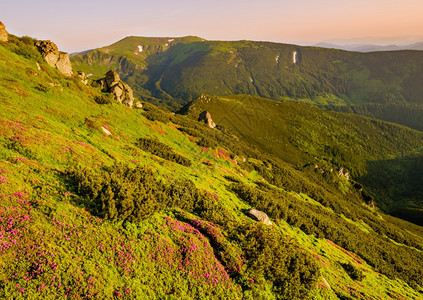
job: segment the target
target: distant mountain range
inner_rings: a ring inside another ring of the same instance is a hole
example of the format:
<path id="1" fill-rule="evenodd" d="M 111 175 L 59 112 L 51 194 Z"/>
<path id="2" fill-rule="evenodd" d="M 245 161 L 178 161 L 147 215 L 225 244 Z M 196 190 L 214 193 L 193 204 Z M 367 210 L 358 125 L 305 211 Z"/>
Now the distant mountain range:
<path id="1" fill-rule="evenodd" d="M 421 83 L 423 79 L 423 51 L 391 51 L 363 53 L 318 47 L 308 47 L 286 44 L 250 41 L 207 41 L 198 37 L 166 38 L 127 37 L 111 45 L 72 56 L 71 60 L 74 68 L 99 77 L 110 69 L 116 70 L 124 81 L 133 87 L 135 94 L 142 99 L 154 103 L 164 105 L 175 110 L 204 94 L 221 96 L 235 94 L 248 94 L 276 100 L 292 100 L 320 105 L 360 105 L 368 103 L 423 103 L 423 89 Z"/>
<path id="2" fill-rule="evenodd" d="M 339 49 L 349 51 L 367 52 L 384 51 L 412 50 L 423 50 L 423 42 L 417 42 L 412 44 L 404 45 L 397 45 L 393 44 L 387 45 L 365 44 L 346 44 L 342 45 L 331 43 L 326 42 L 322 42 L 315 45 L 315 46 L 319 47 Z"/>

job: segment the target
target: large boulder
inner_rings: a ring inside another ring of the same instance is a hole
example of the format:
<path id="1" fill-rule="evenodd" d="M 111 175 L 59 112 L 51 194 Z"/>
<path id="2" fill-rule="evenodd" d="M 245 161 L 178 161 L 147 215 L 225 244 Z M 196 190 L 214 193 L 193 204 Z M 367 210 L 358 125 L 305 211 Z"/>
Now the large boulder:
<path id="1" fill-rule="evenodd" d="M 134 102 L 133 92 L 129 85 L 122 81 L 119 76 L 117 72 L 110 70 L 105 74 L 105 78 L 100 79 L 93 83 L 95 85 L 100 85 L 102 91 L 113 94 L 114 99 L 119 102 L 127 106 L 132 107 Z"/>
<path id="2" fill-rule="evenodd" d="M 211 117 L 211 114 L 207 111 L 202 111 L 204 112 L 200 113 L 198 121 L 206 123 L 210 128 L 215 128 L 216 126 L 216 125 L 213 121 Z"/>
<path id="3" fill-rule="evenodd" d="M 64 52 L 60 52 L 57 47 L 53 42 L 47 40 L 45 41 L 37 41 L 35 44 L 38 50 L 49 65 L 58 69 L 62 73 L 67 76 L 73 76 L 72 67 L 68 54 Z"/>
<path id="4" fill-rule="evenodd" d="M 8 40 L 8 33 L 5 28 L 5 26 L 1 21 L 0 23 L 0 42 L 7 42 Z"/>
<path id="5" fill-rule="evenodd" d="M 246 211 L 246 215 L 257 221 L 264 223 L 266 225 L 272 225 L 272 224 L 269 218 L 266 213 L 262 212 L 253 208 Z"/>

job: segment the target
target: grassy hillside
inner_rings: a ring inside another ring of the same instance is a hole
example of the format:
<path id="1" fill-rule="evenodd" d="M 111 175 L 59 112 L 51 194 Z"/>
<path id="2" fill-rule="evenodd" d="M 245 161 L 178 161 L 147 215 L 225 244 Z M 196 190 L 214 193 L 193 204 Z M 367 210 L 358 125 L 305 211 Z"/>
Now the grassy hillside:
<path id="1" fill-rule="evenodd" d="M 423 133 L 405 127 L 350 114 L 332 112 L 309 105 L 287 102 L 280 102 L 247 95 L 238 95 L 221 97 L 202 96 L 181 111 L 190 115 L 194 118 L 198 118 L 199 113 L 205 110 L 210 112 L 215 122 L 233 131 L 245 140 L 263 150 L 274 154 L 295 165 L 302 165 L 317 158 L 333 165 L 343 166 L 350 170 L 355 177 L 366 174 L 366 162 L 394 157 L 400 154 L 410 152 L 414 149 L 423 146 Z"/>
<path id="2" fill-rule="evenodd" d="M 346 168 L 354 178 L 363 183 L 378 195 L 377 201 L 387 212 L 407 207 L 415 211 L 416 215 L 409 219 L 414 221 L 423 218 L 421 211 L 423 206 L 420 200 L 410 206 L 407 199 L 419 199 L 418 191 L 422 176 L 404 175 L 409 170 L 415 169 L 415 158 L 404 158 L 405 155 L 414 149 L 423 147 L 423 133 L 406 127 L 350 114 L 332 112 L 313 106 L 289 102 L 281 102 L 245 95 L 219 97 L 203 96 L 184 108 L 181 112 L 186 113 L 194 118 L 198 118 L 199 113 L 205 110 L 210 112 L 214 121 L 218 124 L 234 132 L 244 140 L 255 146 L 262 151 L 271 153 L 300 168 L 305 165 L 312 163 L 321 167 L 327 165 L 342 167 Z M 388 188 L 406 190 L 414 197 L 401 197 Z M 389 163 L 381 163 L 385 161 L 407 161 L 407 164 L 393 164 L 398 167 L 393 170 Z M 397 186 L 401 181 L 401 188 Z M 407 218 L 405 214 L 401 216 Z"/>
<path id="3" fill-rule="evenodd" d="M 341 112 L 352 113 L 369 117 L 399 124 L 418 130 L 423 131 L 423 106 L 403 103 L 397 104 L 369 104 L 357 106 L 327 106 L 328 109 Z"/>
<path id="4" fill-rule="evenodd" d="M 180 101 L 167 101 L 171 98 L 168 96 L 156 98 L 154 93 L 144 87 L 149 78 L 143 73 L 149 69 L 151 62 L 160 62 L 163 58 L 163 54 L 169 49 L 179 44 L 202 41 L 203 39 L 196 37 L 190 36 L 178 38 L 169 38 L 127 37 L 109 46 L 88 51 L 71 57 L 72 62 L 74 69 L 85 72 L 87 74 L 92 74 L 92 78 L 99 78 L 103 77 L 105 73 L 111 69 L 116 70 L 119 74 L 121 78 L 125 81 L 133 88 L 136 95 L 144 100 L 157 104 L 161 104 L 170 107 L 180 107 Z"/>
<path id="5" fill-rule="evenodd" d="M 331 49 L 262 42 L 242 41 L 233 42 L 215 41 L 205 41 L 196 39 L 184 40 L 179 43 L 174 42 L 167 47 L 160 46 L 159 53 L 146 53 L 147 57 L 140 60 L 141 56 L 137 52 L 137 44 L 147 39 L 130 37 L 110 46 L 72 57 L 75 67 L 90 72 L 102 73 L 105 69 L 99 70 L 97 65 L 115 69 L 133 86 L 139 96 L 156 103 L 160 98 L 164 104 L 176 107 L 174 98 L 180 100 L 176 104 L 186 103 L 203 94 L 217 95 L 246 94 L 259 96 L 271 99 L 282 100 L 289 98 L 318 105 L 344 105 L 374 103 L 410 103 L 422 105 L 423 93 L 420 82 L 423 78 L 423 51 L 404 51 L 361 53 Z M 128 62 L 134 63 L 128 68 Z"/>
<path id="6" fill-rule="evenodd" d="M 370 208 L 365 192 L 358 186 L 333 172 L 312 166 L 297 170 L 286 160 L 259 151 L 223 130 L 213 130 L 187 117 L 172 114 L 146 102 L 140 111 L 116 104 L 100 105 L 93 100 L 100 92 L 84 85 L 76 78 L 64 78 L 40 59 L 29 39 L 15 39 L 12 43 L 0 44 L 0 284 L 0 297 L 17 299 L 62 298 L 80 299 L 187 298 L 277 299 L 420 298 L 423 292 L 423 228 L 386 215 Z M 414 138 L 401 147 L 389 139 L 375 150 L 377 154 L 384 146 L 397 145 L 392 151 L 407 150 L 420 144 L 420 133 L 375 122 L 375 127 L 393 131 L 397 136 L 406 135 Z M 265 226 L 247 217 L 243 212 L 252 206 L 269 214 L 273 225 Z M 368 120 L 356 117 L 344 117 L 367 124 Z M 336 122 L 335 113 L 327 113 Z"/>

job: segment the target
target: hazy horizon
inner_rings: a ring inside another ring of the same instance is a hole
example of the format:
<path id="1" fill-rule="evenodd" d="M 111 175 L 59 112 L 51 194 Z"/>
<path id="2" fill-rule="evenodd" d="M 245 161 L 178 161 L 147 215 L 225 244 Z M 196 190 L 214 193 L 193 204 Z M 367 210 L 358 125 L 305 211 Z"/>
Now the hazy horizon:
<path id="1" fill-rule="evenodd" d="M 360 43 L 381 45 L 414 43 L 423 40 L 423 19 L 420 14 L 423 9 L 423 2 L 415 0 L 408 0 L 401 2 L 389 0 L 376 0 L 370 1 L 358 0 L 353 2 L 344 0 L 339 1 L 327 0 L 316 1 L 306 0 L 293 2 L 289 1 L 263 0 L 262 2 L 224 1 L 219 0 L 212 2 L 185 0 L 174 2 L 166 0 L 156 4 L 144 1 L 126 0 L 117 3 L 109 0 L 103 1 L 95 0 L 87 2 L 76 0 L 69 3 L 46 0 L 36 1 L 23 0 L 0 2 L 0 19 L 10 33 L 20 36 L 27 35 L 40 39 L 49 39 L 55 42 L 62 51 L 76 52 L 108 45 L 128 36 L 161 36 L 172 37 L 194 35 L 210 40 L 247 40 L 268 41 L 309 45 L 324 42 L 339 44 L 356 44 Z"/>

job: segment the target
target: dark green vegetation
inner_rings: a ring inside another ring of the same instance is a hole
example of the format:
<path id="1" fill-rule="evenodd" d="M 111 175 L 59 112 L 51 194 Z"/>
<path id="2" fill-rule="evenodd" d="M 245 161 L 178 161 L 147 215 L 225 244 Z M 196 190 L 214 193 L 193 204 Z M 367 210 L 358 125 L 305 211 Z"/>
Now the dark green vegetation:
<path id="1" fill-rule="evenodd" d="M 329 106 L 325 108 L 329 108 L 327 109 L 348 113 L 352 113 L 369 117 L 374 119 L 378 119 L 403 125 L 418 130 L 423 131 L 423 108 L 421 105 L 405 104 L 407 103 L 392 104 L 388 103 L 386 104 L 372 104 L 357 106 Z"/>
<path id="2" fill-rule="evenodd" d="M 181 112 L 197 117 L 198 113 L 204 110 L 209 111 L 217 124 L 222 125 L 263 151 L 272 153 L 299 168 L 311 163 L 323 172 L 328 172 L 331 168 L 336 173 L 339 167 L 345 167 L 354 178 L 362 183 L 376 198 L 376 203 L 386 211 L 419 224 L 423 218 L 421 198 L 421 190 L 423 175 L 420 171 L 421 154 L 406 155 L 414 150 L 423 146 L 423 133 L 406 127 L 350 114 L 333 112 L 313 106 L 288 102 L 281 102 L 245 95 L 220 97 L 203 96 L 185 107 Z"/>
<path id="3" fill-rule="evenodd" d="M 421 83 L 423 79 L 423 51 L 400 51 L 369 53 L 349 52 L 340 50 L 263 42 L 241 41 L 234 42 L 208 41 L 191 37 L 175 39 L 161 38 L 128 37 L 112 45 L 71 57 L 75 68 L 100 76 L 111 68 L 119 72 L 122 78 L 132 86 L 139 97 L 174 108 L 178 105 L 195 99 L 202 94 L 209 94 L 219 96 L 235 94 L 248 94 L 278 100 L 291 99 L 321 105 L 335 104 L 340 105 L 375 103 L 398 103 L 423 104 L 423 89 Z M 140 54 L 138 46 L 144 49 Z"/>
<path id="4" fill-rule="evenodd" d="M 349 114 L 332 112 L 313 106 L 288 102 L 280 102 L 252 96 L 239 95 L 222 97 L 203 96 L 186 107 L 183 112 L 196 118 L 200 112 L 206 110 L 210 112 L 215 122 L 229 129 L 250 143 L 263 150 L 274 154 L 295 165 L 302 166 L 316 158 L 315 162 L 321 166 L 328 163 L 333 166 L 345 167 L 356 177 L 366 174 L 367 162 L 395 156 L 423 146 L 423 133 L 415 130 L 400 126 Z"/>
<path id="5" fill-rule="evenodd" d="M 357 116 L 331 112 L 300 104 L 278 102 L 244 96 L 214 98 L 206 104 L 236 103 L 241 120 L 224 122 L 212 113 L 220 129 L 211 129 L 189 117 L 174 114 L 145 102 L 142 109 L 133 109 L 105 100 L 99 90 L 86 86 L 77 78 L 65 78 L 29 53 L 35 53 L 31 43 L 18 39 L 0 47 L 0 298 L 30 299 L 35 298 L 107 299 L 190 298 L 269 299 L 420 298 L 423 292 L 423 228 L 385 214 L 372 207 L 372 196 L 358 183 L 338 175 L 337 166 L 346 166 L 353 174 L 366 176 L 365 163 L 394 159 L 397 154 L 408 154 L 423 144 L 422 133 L 402 127 Z M 244 215 L 244 210 L 253 207 L 263 211 L 272 219 L 273 226 L 264 226 Z M 284 155 L 263 147 L 261 135 L 265 134 L 270 144 L 276 142 L 274 132 L 284 133 Z M 264 103 L 262 128 L 245 105 Z M 236 130 L 242 124 L 250 131 L 261 130 L 256 140 Z M 275 119 L 272 110 L 285 112 Z M 18 51 L 21 41 L 28 50 Z M 295 123 L 294 114 L 301 117 Z"/>

